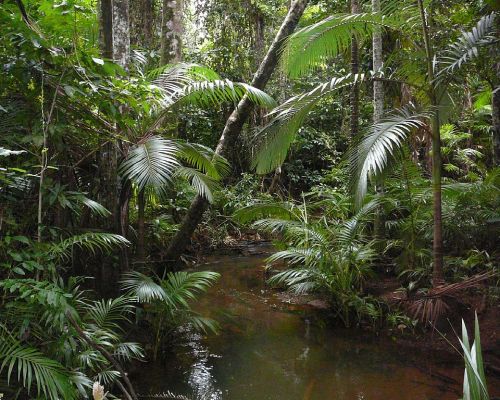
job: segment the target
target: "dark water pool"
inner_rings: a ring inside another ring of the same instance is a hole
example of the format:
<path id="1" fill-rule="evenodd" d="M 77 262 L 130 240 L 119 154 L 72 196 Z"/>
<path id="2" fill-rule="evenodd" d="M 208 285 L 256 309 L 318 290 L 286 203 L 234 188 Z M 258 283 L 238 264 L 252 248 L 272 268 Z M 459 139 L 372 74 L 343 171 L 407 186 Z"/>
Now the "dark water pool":
<path id="1" fill-rule="evenodd" d="M 222 327 L 220 335 L 207 337 L 187 331 L 182 332 L 172 354 L 160 363 L 143 365 L 137 379 L 140 394 L 171 392 L 184 395 L 194 400 L 324 400 L 328 399 L 351 400 L 452 400 L 459 399 L 463 372 L 458 355 L 456 363 L 443 360 L 430 354 L 418 354 L 413 351 L 403 350 L 386 337 L 378 338 L 373 335 L 354 330 L 334 329 L 321 326 L 311 313 L 293 306 L 284 306 L 275 292 L 265 287 L 262 267 L 264 256 L 220 257 L 198 268 L 220 272 L 223 277 L 195 307 L 203 315 L 217 319 Z"/>

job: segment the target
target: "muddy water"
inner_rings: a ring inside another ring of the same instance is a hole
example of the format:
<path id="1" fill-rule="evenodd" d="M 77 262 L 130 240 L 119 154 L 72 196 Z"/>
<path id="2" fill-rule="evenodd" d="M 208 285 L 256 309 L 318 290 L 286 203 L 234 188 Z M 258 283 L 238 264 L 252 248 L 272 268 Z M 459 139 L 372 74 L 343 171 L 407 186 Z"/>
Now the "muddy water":
<path id="1" fill-rule="evenodd" d="M 262 267 L 264 256 L 219 257 L 198 269 L 217 271 L 222 275 L 220 281 L 194 308 L 203 315 L 217 319 L 221 325 L 221 334 L 205 337 L 187 330 L 181 333 L 172 354 L 166 354 L 164 362 L 144 366 L 138 380 L 141 394 L 161 393 L 168 391 L 198 400 L 324 400 L 328 399 L 345 400 L 452 400 L 459 398 L 462 375 L 460 364 L 451 364 L 434 359 L 432 355 L 403 352 L 389 339 L 351 330 L 327 328 L 314 317 L 317 313 L 296 306 L 283 304 L 276 293 L 265 286 Z"/>

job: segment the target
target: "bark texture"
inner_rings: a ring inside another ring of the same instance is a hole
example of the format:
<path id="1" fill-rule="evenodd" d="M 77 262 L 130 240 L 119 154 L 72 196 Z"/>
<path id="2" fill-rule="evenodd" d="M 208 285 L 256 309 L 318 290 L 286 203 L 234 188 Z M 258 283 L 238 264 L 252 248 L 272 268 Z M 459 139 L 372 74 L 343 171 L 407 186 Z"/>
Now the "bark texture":
<path id="1" fill-rule="evenodd" d="M 378 123 L 382 118 L 384 111 L 384 83 L 380 80 L 373 80 L 373 104 L 374 110 L 373 119 L 374 123 Z M 383 66 L 383 47 L 382 32 L 380 28 L 375 28 L 373 35 L 373 71 L 376 72 L 380 70 Z M 380 0 L 372 0 L 372 12 L 380 12 Z"/>
<path id="2" fill-rule="evenodd" d="M 278 63 L 279 57 L 279 51 L 283 42 L 295 29 L 306 7 L 308 0 L 295 0 L 290 7 L 287 15 L 278 32 L 253 78 L 252 85 L 257 88 L 264 89 Z M 202 197 L 197 196 L 192 203 L 178 231 L 171 241 L 166 253 L 166 258 L 171 264 L 175 265 L 187 246 L 194 231 L 200 222 L 205 211 L 209 204 L 207 200 Z M 248 97 L 244 96 L 228 119 L 215 151 L 219 155 L 226 156 L 233 146 L 244 124 L 247 120 L 250 114 L 252 108 L 252 104 Z"/>
<path id="3" fill-rule="evenodd" d="M 183 23 L 183 0 L 163 0 L 162 5 L 162 20 L 161 43 L 161 47 L 160 52 L 162 65 L 179 62 L 182 58 L 182 37 L 184 28 Z"/>
<path id="4" fill-rule="evenodd" d="M 100 0 L 99 5 L 98 14 L 99 12 L 99 33 L 100 45 L 101 53 L 104 58 L 112 59 L 113 55 L 112 20 L 112 0 Z"/>
<path id="5" fill-rule="evenodd" d="M 350 101 L 351 112 L 350 125 L 350 129 L 351 137 L 357 136 L 359 132 L 359 83 L 355 83 L 351 88 Z M 359 73 L 359 46 L 357 40 L 353 35 L 351 45 L 351 73 L 354 75 Z M 351 13 L 356 14 L 360 12 L 359 0 L 351 0 Z"/>
<path id="6" fill-rule="evenodd" d="M 383 116 L 384 110 L 384 82 L 379 80 L 373 80 L 373 123 L 376 124 L 380 122 Z M 379 28 L 375 28 L 372 39 L 373 67 L 373 71 L 376 72 L 380 71 L 383 65 L 383 47 L 382 30 Z M 374 223 L 374 235 L 375 239 L 382 239 L 384 236 L 384 222 L 381 207 L 377 207 Z M 372 12 L 380 12 L 380 0 L 372 0 Z M 375 189 L 378 194 L 382 194 L 384 190 L 382 182 L 379 180 L 376 185 Z M 383 250 L 380 246 L 379 251 Z"/>
<path id="7" fill-rule="evenodd" d="M 125 69 L 127 69 L 130 61 L 130 42 L 129 19 L 129 4 L 128 0 L 116 0 L 111 3 L 113 4 L 112 11 L 113 53 L 113 60 Z"/>

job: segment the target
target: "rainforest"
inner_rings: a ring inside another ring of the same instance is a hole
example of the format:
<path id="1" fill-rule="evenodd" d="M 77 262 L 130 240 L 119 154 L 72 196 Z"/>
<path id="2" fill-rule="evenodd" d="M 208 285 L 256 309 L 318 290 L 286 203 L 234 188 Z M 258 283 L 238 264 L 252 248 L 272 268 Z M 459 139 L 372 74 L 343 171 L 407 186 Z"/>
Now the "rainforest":
<path id="1" fill-rule="evenodd" d="M 0 400 L 152 399 L 215 400 L 491 400 L 500 399 L 500 4 L 495 0 L 0 0 Z"/>

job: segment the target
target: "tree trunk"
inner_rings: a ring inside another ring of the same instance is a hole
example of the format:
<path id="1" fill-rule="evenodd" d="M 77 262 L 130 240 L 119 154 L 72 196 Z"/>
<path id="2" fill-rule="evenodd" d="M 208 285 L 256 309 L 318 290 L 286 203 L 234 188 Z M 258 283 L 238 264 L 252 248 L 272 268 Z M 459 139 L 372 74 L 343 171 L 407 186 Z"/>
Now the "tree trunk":
<path id="1" fill-rule="evenodd" d="M 423 4 L 423 0 L 418 0 L 423 32 L 426 55 L 427 67 L 427 76 L 429 87 L 429 96 L 431 105 L 434 111 L 431 120 L 432 146 L 432 178 L 433 200 L 433 216 L 434 220 L 433 235 L 433 273 L 432 280 L 433 288 L 444 283 L 443 264 L 443 252 L 442 219 L 441 179 L 442 171 L 440 128 L 440 119 L 438 109 L 438 103 L 434 84 L 433 53 L 430 41 L 429 28 Z"/>
<path id="2" fill-rule="evenodd" d="M 129 4 L 128 0 L 117 0 L 113 2 L 112 26 L 113 34 L 113 60 L 125 69 L 128 69 L 130 58 L 130 45 L 129 10 Z"/>
<path id="3" fill-rule="evenodd" d="M 384 110 L 384 85 L 382 81 L 378 80 L 373 80 L 373 123 L 376 124 L 380 122 L 383 116 Z M 382 31 L 380 28 L 376 28 L 373 33 L 372 43 L 373 51 L 373 71 L 376 73 L 381 70 L 383 63 L 383 52 Z M 374 225 L 374 238 L 379 240 L 384 238 L 384 222 L 381 207 L 377 207 L 375 214 Z M 380 0 L 372 0 L 372 12 L 380 12 Z M 384 190 L 382 181 L 380 178 L 376 185 L 375 189 L 378 194 L 382 194 Z"/>
<path id="4" fill-rule="evenodd" d="M 98 13 L 99 13 L 99 41 L 101 53 L 104 58 L 112 59 L 113 55 L 113 41 L 112 34 L 113 36 L 112 27 L 112 0 L 100 0 Z"/>
<path id="5" fill-rule="evenodd" d="M 294 31 L 306 7 L 308 0 L 295 0 L 291 6 L 285 19 L 267 53 L 254 76 L 252 83 L 253 86 L 260 89 L 264 89 L 278 63 L 279 57 L 279 51 L 284 40 L 287 37 Z M 174 264 L 176 264 L 187 246 L 194 231 L 200 222 L 204 212 L 208 206 L 208 201 L 202 197 L 197 196 L 192 203 L 183 221 L 179 230 L 172 239 L 166 252 L 168 261 Z M 228 119 L 215 152 L 219 155 L 225 156 L 232 147 L 249 115 L 252 108 L 252 104 L 248 97 L 244 96 Z"/>
<path id="6" fill-rule="evenodd" d="M 117 0 L 113 2 L 113 60 L 127 71 L 130 63 L 130 32 L 129 9 L 129 4 L 128 0 Z M 119 187 L 118 203 L 116 207 L 117 224 L 116 231 L 127 239 L 128 234 L 129 216 L 129 205 L 131 190 L 131 185 L 130 181 L 122 182 L 116 172 L 117 189 Z M 126 144 L 119 140 L 115 145 L 113 151 L 117 160 L 116 166 L 120 165 L 119 154 L 126 154 Z M 127 248 L 122 248 L 120 258 L 121 270 L 125 271 L 129 269 L 129 261 Z M 126 112 L 126 107 L 122 105 L 119 108 L 122 114 Z"/>
<path id="7" fill-rule="evenodd" d="M 351 112 L 350 125 L 350 129 L 351 139 L 357 136 L 359 132 L 359 83 L 355 83 L 351 88 L 350 101 Z M 357 39 L 353 35 L 351 42 L 351 73 L 355 75 L 359 73 L 359 48 Z M 351 0 L 351 13 L 356 14 L 360 12 L 359 0 Z"/>
<path id="8" fill-rule="evenodd" d="M 138 229 L 137 252 L 137 258 L 142 264 L 145 260 L 145 207 L 146 203 L 145 194 L 145 189 L 141 189 L 138 194 L 138 201 L 137 199 L 138 207 Z"/>
<path id="9" fill-rule="evenodd" d="M 182 36 L 184 27 L 183 26 L 183 0 L 163 0 L 162 5 L 162 17 L 161 40 L 161 47 L 160 51 L 161 57 L 161 64 L 164 65 L 171 63 L 179 62 L 182 58 Z"/>
<path id="10" fill-rule="evenodd" d="M 500 86 L 493 89 L 492 100 L 492 119 L 493 141 L 493 165 L 497 167 L 500 163 Z"/>

